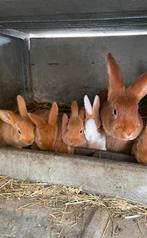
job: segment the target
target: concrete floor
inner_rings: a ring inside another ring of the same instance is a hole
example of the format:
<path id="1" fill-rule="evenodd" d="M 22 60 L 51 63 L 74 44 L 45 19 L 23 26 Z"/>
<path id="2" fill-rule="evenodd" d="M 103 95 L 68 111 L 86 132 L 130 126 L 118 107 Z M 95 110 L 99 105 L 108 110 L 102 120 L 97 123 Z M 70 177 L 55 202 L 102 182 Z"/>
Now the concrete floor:
<path id="1" fill-rule="evenodd" d="M 128 220 L 122 217 L 112 217 L 105 209 L 99 208 L 98 209 L 90 207 L 85 209 L 82 207 L 75 208 L 72 214 L 67 212 L 58 220 L 56 217 L 55 212 L 53 208 L 47 209 L 43 207 L 38 207 L 37 205 L 32 207 L 22 207 L 27 204 L 27 199 L 21 201 L 17 200 L 6 201 L 2 200 L 0 202 L 0 238 L 113 238 L 147 238 L 147 222 L 145 218 L 130 219 Z"/>
<path id="2" fill-rule="evenodd" d="M 33 151 L 22 150 L 0 149 L 0 174 L 8 176 L 16 179 L 23 180 L 28 179 L 32 181 L 43 182 L 47 184 L 60 184 L 65 186 L 78 187 L 93 194 L 104 194 L 108 196 L 112 195 L 124 198 L 130 198 L 136 201 L 147 203 L 147 187 L 146 183 L 147 173 L 147 167 L 136 164 L 110 161 L 101 159 L 76 156 L 65 156 Z M 147 218 L 141 217 L 126 219 L 126 217 L 120 216 L 114 217 L 112 213 L 103 208 L 97 208 L 96 206 L 80 204 L 72 206 L 72 210 L 65 209 L 66 205 L 62 210 L 57 206 L 52 207 L 39 206 L 35 203 L 31 204 L 29 198 L 10 200 L 2 199 L 2 194 L 0 194 L 0 238 L 147 238 Z"/>

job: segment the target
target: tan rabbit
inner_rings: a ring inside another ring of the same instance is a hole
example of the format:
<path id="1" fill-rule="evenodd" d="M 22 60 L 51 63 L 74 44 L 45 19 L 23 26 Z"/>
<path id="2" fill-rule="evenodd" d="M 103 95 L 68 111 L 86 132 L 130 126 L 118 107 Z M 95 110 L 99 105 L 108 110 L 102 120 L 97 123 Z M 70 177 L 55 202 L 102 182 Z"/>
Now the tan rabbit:
<path id="1" fill-rule="evenodd" d="M 71 114 L 69 120 L 67 114 L 65 114 L 63 115 L 63 119 L 64 127 L 62 131 L 62 136 L 64 143 L 70 146 L 75 146 L 73 147 L 82 146 L 86 146 L 87 144 L 87 142 L 84 133 L 84 128 L 85 112 L 84 108 L 81 109 L 79 113 L 78 106 L 78 105 L 76 101 L 73 101 L 71 105 Z"/>
<path id="2" fill-rule="evenodd" d="M 117 63 L 110 53 L 107 55 L 108 73 L 108 83 L 109 81 L 107 101 L 103 105 L 101 111 L 101 115 L 102 123 L 105 133 L 106 133 L 107 147 L 108 150 L 126 152 L 130 152 L 133 141 L 140 133 L 143 127 L 143 123 L 140 115 L 138 111 L 138 104 L 141 99 L 147 94 L 147 73 L 142 74 L 140 77 L 127 88 L 125 86 L 123 82 L 123 77 L 120 69 Z"/>
<path id="3" fill-rule="evenodd" d="M 91 103 L 87 95 L 85 95 L 84 100 L 84 104 L 86 113 L 85 128 L 84 132 L 88 145 L 89 148 L 97 149 L 102 150 L 106 150 L 106 137 L 104 132 L 102 128 L 101 129 L 101 124 L 99 112 L 100 106 L 100 100 L 98 95 L 95 96 L 94 101 L 92 106 Z"/>
<path id="4" fill-rule="evenodd" d="M 23 97 L 19 95 L 17 97 L 17 101 L 19 112 L 19 114 L 14 113 L 13 111 L 5 110 L 0 110 L 0 120 L 1 118 L 0 125 L 0 145 L 9 145 L 14 146 L 18 148 L 26 147 L 30 145 L 34 142 L 34 127 L 30 120 L 28 119 L 27 112 L 24 102 Z"/>
<path id="5" fill-rule="evenodd" d="M 70 150 L 67 145 L 65 145 L 62 139 L 61 132 L 61 123 L 58 117 L 59 112 L 58 109 L 58 105 L 54 102 L 51 107 L 50 111 L 48 113 L 48 120 L 45 120 L 42 116 L 31 113 L 28 113 L 29 118 L 30 118 L 36 127 L 35 128 L 35 142 L 39 149 L 40 148 L 42 150 L 54 151 L 56 152 L 69 153 L 73 150 Z"/>
<path id="6" fill-rule="evenodd" d="M 146 125 L 141 134 L 135 141 L 132 148 L 132 153 L 135 155 L 138 162 L 142 163 L 147 165 L 147 125 Z"/>

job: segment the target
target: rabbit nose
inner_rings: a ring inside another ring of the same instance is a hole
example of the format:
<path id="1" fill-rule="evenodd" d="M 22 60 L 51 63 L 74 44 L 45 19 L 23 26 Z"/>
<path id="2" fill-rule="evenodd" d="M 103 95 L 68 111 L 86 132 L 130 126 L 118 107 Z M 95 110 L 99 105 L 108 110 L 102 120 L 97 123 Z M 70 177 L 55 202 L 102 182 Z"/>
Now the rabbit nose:
<path id="1" fill-rule="evenodd" d="M 30 144 L 31 145 L 34 141 L 34 139 L 30 139 L 29 141 L 28 139 L 28 144 Z"/>
<path id="2" fill-rule="evenodd" d="M 128 139 L 131 139 L 132 137 L 132 133 L 128 133 Z"/>
<path id="3" fill-rule="evenodd" d="M 133 138 L 133 132 L 131 131 L 124 133 L 124 138 L 129 139 Z"/>

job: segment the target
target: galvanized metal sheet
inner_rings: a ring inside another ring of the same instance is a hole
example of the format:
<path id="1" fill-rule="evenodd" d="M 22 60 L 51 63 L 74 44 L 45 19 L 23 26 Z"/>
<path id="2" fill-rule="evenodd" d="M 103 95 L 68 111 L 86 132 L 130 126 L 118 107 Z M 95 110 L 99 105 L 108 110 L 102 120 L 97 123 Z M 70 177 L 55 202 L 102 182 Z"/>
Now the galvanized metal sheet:
<path id="1" fill-rule="evenodd" d="M 14 0 L 12 1 L 9 0 L 5 1 L 0 1 L 0 16 L 2 17 L 19 16 L 31 16 L 40 15 L 38 16 L 45 15 L 58 14 L 65 13 L 63 14 L 78 13 L 99 12 L 114 12 L 133 11 L 137 10 L 138 11 L 142 11 L 147 10 L 147 4 L 146 0 L 138 1 L 140 0 L 128 0 L 124 2 L 124 0 L 110 0 L 106 1 L 100 0 L 60 0 L 24 0 Z"/>
<path id="2" fill-rule="evenodd" d="M 92 98 L 101 89 L 107 87 L 107 75 L 106 62 L 105 58 L 107 53 L 111 52 L 117 60 L 120 65 L 123 72 L 124 73 L 125 83 L 128 84 L 137 78 L 143 72 L 147 71 L 147 36 L 140 35 L 136 36 L 120 36 L 85 38 L 53 38 L 31 39 L 30 57 L 32 74 L 32 84 L 34 99 L 41 101 L 55 101 L 53 100 L 62 101 L 68 103 L 75 98 L 82 102 L 84 94 L 89 94 Z"/>
<path id="3" fill-rule="evenodd" d="M 24 55 L 23 54 L 24 48 L 23 41 L 13 38 L 2 36 L 0 36 L 0 107 L 3 108 L 7 107 L 12 106 L 14 105 L 15 99 L 17 94 L 24 93 L 25 83 L 24 63 L 23 59 Z"/>

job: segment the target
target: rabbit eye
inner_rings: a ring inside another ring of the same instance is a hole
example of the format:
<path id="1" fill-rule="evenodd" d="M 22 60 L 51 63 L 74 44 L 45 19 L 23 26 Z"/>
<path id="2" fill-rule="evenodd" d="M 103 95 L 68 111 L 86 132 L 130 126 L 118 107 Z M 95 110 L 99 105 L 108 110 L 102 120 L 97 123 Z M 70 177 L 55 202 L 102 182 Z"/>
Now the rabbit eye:
<path id="1" fill-rule="evenodd" d="M 112 113 L 115 118 L 117 118 L 117 110 L 114 108 Z"/>
<path id="2" fill-rule="evenodd" d="M 115 108 L 113 113 L 114 113 L 115 116 L 117 113 Z"/>
<path id="3" fill-rule="evenodd" d="M 21 132 L 22 131 L 18 130 L 18 134 L 21 134 Z"/>
<path id="4" fill-rule="evenodd" d="M 84 130 L 82 128 L 80 131 L 80 134 L 83 134 Z"/>

